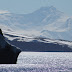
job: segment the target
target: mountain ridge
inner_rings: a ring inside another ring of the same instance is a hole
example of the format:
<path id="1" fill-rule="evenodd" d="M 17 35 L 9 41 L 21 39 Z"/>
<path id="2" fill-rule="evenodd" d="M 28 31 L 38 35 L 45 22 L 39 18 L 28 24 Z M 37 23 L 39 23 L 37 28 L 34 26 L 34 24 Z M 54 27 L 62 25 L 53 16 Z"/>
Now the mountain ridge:
<path id="1" fill-rule="evenodd" d="M 27 14 L 15 14 L 11 13 L 3 14 L 0 15 L 0 28 L 4 29 L 2 30 L 5 31 L 5 28 L 7 32 L 15 32 L 13 31 L 18 32 L 19 30 L 20 34 L 22 34 L 30 36 L 39 36 L 48 38 L 57 39 L 69 40 L 72 41 L 71 36 L 72 28 L 72 24 L 71 26 L 72 22 L 72 18 L 68 16 L 67 16 L 62 12 L 56 9 L 55 7 L 52 6 L 48 7 L 43 7 L 31 13 Z M 68 37 L 64 37 L 67 35 L 68 35 Z"/>
<path id="2" fill-rule="evenodd" d="M 15 46 L 20 48 L 21 50 L 27 52 L 25 51 L 31 52 L 29 51 L 34 52 L 72 52 L 72 42 L 70 41 L 60 40 L 56 40 L 47 38 L 37 37 L 33 38 L 35 37 L 26 37 L 28 36 L 24 37 L 26 36 L 21 36 L 10 34 L 6 34 L 4 35 L 7 41 L 13 45 L 15 45 Z"/>

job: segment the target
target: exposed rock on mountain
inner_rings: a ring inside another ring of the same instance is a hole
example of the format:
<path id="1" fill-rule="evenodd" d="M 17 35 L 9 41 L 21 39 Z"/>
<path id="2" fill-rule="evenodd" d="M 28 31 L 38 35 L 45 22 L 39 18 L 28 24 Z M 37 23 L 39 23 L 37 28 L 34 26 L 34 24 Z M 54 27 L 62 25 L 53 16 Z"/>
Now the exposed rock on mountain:
<path id="1" fill-rule="evenodd" d="M 39 52 L 72 52 L 72 42 L 68 41 L 60 40 L 56 40 L 47 38 L 37 37 L 39 38 L 30 37 L 26 37 L 22 36 L 24 37 L 16 35 L 5 34 L 6 39 L 12 44 L 16 46 L 21 48 L 23 50 L 21 51 L 26 51 Z"/>

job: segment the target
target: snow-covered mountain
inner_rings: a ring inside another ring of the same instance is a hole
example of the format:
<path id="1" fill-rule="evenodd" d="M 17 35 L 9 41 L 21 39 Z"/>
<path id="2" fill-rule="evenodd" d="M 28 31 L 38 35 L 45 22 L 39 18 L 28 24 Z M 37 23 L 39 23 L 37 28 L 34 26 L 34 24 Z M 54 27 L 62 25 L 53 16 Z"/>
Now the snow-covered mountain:
<path id="1" fill-rule="evenodd" d="M 47 38 L 37 37 L 36 38 L 34 37 L 22 36 L 21 34 L 21 36 L 17 34 L 16 35 L 14 34 L 6 34 L 3 36 L 5 36 L 7 41 L 13 45 L 16 45 L 14 46 L 18 47 L 23 51 L 27 51 L 40 52 L 72 52 L 72 42 L 68 41 L 60 40 L 56 40 Z"/>
<path id="2" fill-rule="evenodd" d="M 70 17 L 66 15 L 62 12 L 56 9 L 55 7 L 51 6 L 49 7 L 43 7 L 37 10 L 32 13 L 28 14 L 19 14 L 7 13 L 9 12 L 5 13 L 1 13 L 0 16 L 0 28 L 2 28 L 4 33 L 8 32 L 13 33 L 18 33 L 22 35 L 30 36 L 34 36 L 37 37 L 37 36 L 49 38 L 54 39 L 59 39 L 68 40 L 72 41 L 72 33 L 71 35 L 72 31 L 72 17 Z"/>

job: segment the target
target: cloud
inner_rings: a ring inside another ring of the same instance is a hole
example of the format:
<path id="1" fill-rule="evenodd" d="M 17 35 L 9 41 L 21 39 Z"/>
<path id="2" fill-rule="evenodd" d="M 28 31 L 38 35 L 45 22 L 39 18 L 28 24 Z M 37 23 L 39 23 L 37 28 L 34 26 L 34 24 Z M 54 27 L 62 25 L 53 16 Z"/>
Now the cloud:
<path id="1" fill-rule="evenodd" d="M 11 13 L 9 11 L 5 10 L 0 10 L 0 14 L 9 13 Z"/>

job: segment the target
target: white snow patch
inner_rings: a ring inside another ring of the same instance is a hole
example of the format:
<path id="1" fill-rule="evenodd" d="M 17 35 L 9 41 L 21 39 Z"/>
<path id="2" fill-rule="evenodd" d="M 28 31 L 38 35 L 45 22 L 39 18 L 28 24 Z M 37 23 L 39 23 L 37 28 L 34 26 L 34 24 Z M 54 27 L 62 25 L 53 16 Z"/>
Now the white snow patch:
<path id="1" fill-rule="evenodd" d="M 0 10 L 0 14 L 9 13 L 11 13 L 9 11 L 5 10 Z"/>

